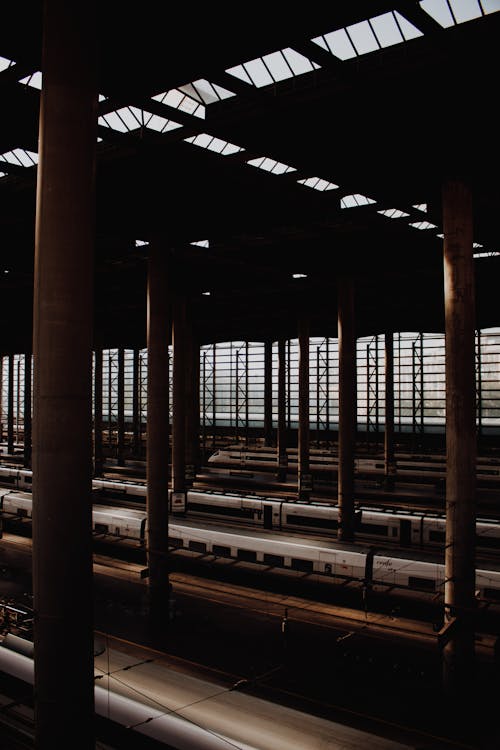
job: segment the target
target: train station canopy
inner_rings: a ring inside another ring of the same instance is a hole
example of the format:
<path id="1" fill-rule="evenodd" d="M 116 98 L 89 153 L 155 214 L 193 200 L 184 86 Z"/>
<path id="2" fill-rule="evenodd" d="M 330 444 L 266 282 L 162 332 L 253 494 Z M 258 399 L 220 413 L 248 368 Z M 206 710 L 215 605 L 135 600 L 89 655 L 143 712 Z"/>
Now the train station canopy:
<path id="1" fill-rule="evenodd" d="M 309 311 L 312 335 L 337 335 L 337 280 L 346 274 L 355 277 L 357 335 L 375 334 L 388 330 L 442 331 L 444 327 L 441 187 L 444 179 L 458 177 L 470 183 L 473 197 L 477 327 L 499 325 L 498 291 L 500 278 L 498 87 L 499 74 L 500 0 L 403 0 L 271 6 L 263 3 L 220 5 L 165 4 L 147 0 L 137 4 L 98 2 L 99 113 L 98 117 L 95 327 L 104 346 L 145 346 L 146 327 L 146 280 L 149 243 L 160 236 L 172 258 L 177 288 L 186 290 L 201 343 L 234 339 L 259 340 L 296 335 L 298 314 Z M 8 3 L 2 9 L 0 35 L 0 91 L 2 114 L 0 133 L 0 317 L 3 352 L 30 350 L 32 333 L 32 296 L 39 111 L 41 86 L 42 2 Z"/>

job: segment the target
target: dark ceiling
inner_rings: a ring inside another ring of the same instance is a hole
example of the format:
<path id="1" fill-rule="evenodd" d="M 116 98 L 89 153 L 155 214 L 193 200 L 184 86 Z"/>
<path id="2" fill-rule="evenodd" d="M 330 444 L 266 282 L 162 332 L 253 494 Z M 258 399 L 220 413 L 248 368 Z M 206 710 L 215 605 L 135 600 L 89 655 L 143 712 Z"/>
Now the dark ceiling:
<path id="1" fill-rule="evenodd" d="M 108 98 L 100 104 L 100 115 L 131 105 L 180 122 L 183 128 L 160 134 L 144 127 L 125 134 L 100 126 L 98 143 L 95 325 L 96 337 L 104 346 L 145 346 L 147 245 L 136 247 L 135 241 L 163 237 L 176 269 L 176 286 L 186 288 L 201 341 L 296 336 L 298 313 L 309 310 L 312 335 L 336 335 L 336 284 L 340 275 L 353 274 L 356 286 L 356 317 L 359 336 L 389 330 L 443 330 L 443 284 L 440 195 L 443 178 L 460 175 L 473 185 L 474 239 L 487 251 L 500 250 L 497 216 L 500 203 L 497 119 L 499 12 L 443 28 L 415 1 L 351 2 L 306 6 L 299 12 L 270 16 L 266 5 L 235 6 L 229 11 L 188 7 L 167 13 L 158 2 L 143 2 L 137 7 L 106 2 L 98 12 L 100 91 Z M 0 195 L 1 268 L 0 283 L 3 352 L 29 349 L 31 334 L 36 169 L 1 164 Z M 18 81 L 41 68 L 41 2 L 12 4 L 1 12 L 0 55 L 16 63 L 0 73 L 3 118 L 0 127 L 0 155 L 17 147 L 37 152 L 39 91 Z M 423 33 L 414 39 L 342 60 L 310 41 L 317 36 L 370 19 L 395 10 Z M 227 68 L 290 47 L 321 67 L 260 88 L 228 75 Z M 237 94 L 207 106 L 205 121 L 151 100 L 151 96 L 202 78 Z M 500 256 L 476 260 L 477 325 L 483 327 L 500 324 L 498 299 Z M 184 138 L 204 132 L 246 149 L 227 157 L 185 142 Z M 296 168 L 294 172 L 274 175 L 245 163 L 263 155 Z M 339 188 L 321 193 L 296 182 L 314 176 L 334 182 Z M 340 209 L 340 197 L 358 193 L 376 200 L 374 204 Z M 396 208 L 410 215 L 392 220 L 377 211 Z M 408 223 L 426 220 L 438 227 L 419 231 Z M 209 248 L 189 244 L 209 238 Z M 292 279 L 295 272 L 307 273 L 307 278 Z M 413 207 L 426 202 L 427 214 Z"/>

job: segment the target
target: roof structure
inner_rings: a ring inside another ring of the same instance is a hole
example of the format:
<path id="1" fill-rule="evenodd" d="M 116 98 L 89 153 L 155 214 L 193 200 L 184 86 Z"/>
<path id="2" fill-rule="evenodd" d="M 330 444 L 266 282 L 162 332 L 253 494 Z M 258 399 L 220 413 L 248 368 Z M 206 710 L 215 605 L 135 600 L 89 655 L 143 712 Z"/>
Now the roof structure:
<path id="1" fill-rule="evenodd" d="M 300 14 L 269 15 L 263 4 L 237 10 L 176 8 L 174 19 L 158 2 L 143 2 L 136 8 L 107 2 L 96 19 L 99 36 L 99 118 L 98 123 L 95 329 L 103 346 L 145 346 L 146 325 L 146 262 L 149 242 L 160 237 L 172 256 L 175 288 L 186 290 L 201 342 L 295 336 L 298 311 L 309 310 L 312 335 L 337 335 L 336 291 L 338 276 L 353 274 L 356 282 L 356 319 L 359 336 L 389 330 L 444 330 L 442 259 L 441 186 L 444 178 L 457 175 L 470 181 L 473 190 L 477 325 L 482 327 L 500 324 L 498 299 L 500 235 L 498 221 L 500 140 L 496 134 L 500 0 L 397 0 L 305 6 Z M 0 317 L 3 351 L 24 351 L 31 346 L 32 292 L 38 123 L 41 77 L 42 2 L 34 2 L 27 18 L 25 4 L 12 4 L 2 11 L 0 38 L 0 92 L 3 115 L 0 131 Z"/>

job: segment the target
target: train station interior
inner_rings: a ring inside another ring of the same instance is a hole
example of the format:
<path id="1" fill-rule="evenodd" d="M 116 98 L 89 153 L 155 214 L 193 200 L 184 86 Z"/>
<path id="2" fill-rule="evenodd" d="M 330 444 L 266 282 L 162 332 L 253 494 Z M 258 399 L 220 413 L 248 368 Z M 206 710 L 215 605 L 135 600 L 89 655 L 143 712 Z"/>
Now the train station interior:
<path id="1" fill-rule="evenodd" d="M 498 229 L 500 141 L 496 134 L 500 0 L 367 0 L 281 9 L 266 5 L 211 7 L 34 0 L 2 7 L 0 31 L 0 232 L 0 748 L 232 750 L 497 750 L 500 746 L 497 700 L 500 688 L 500 234 Z"/>

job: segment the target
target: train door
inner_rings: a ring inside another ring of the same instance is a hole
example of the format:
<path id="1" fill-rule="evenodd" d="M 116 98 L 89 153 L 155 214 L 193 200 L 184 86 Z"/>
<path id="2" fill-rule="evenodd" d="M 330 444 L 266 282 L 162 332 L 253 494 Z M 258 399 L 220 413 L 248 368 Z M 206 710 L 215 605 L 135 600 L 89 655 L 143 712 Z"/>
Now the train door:
<path id="1" fill-rule="evenodd" d="M 272 529 L 273 523 L 273 509 L 272 505 L 268 504 L 264 504 L 264 528 L 268 529 Z"/>
<path id="2" fill-rule="evenodd" d="M 410 520 L 404 519 L 400 521 L 400 544 L 403 546 L 411 546 L 411 539 L 412 525 Z"/>

